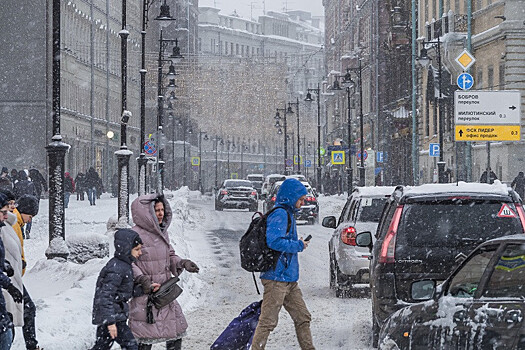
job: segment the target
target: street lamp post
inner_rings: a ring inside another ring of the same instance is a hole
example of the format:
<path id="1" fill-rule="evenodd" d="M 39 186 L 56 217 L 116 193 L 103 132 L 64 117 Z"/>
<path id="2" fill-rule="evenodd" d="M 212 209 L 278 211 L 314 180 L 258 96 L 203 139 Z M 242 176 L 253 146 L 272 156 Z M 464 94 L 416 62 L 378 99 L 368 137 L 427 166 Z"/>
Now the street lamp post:
<path id="1" fill-rule="evenodd" d="M 289 175 L 289 173 L 287 169 L 286 161 L 287 161 L 288 154 L 287 131 L 287 114 L 292 113 L 294 112 L 290 109 L 292 108 L 288 109 L 286 108 L 286 104 L 285 102 L 284 108 L 279 108 L 275 109 L 277 110 L 275 117 L 273 118 L 277 120 L 275 125 L 278 129 L 278 134 L 282 134 L 283 132 L 279 123 L 281 119 L 280 114 L 279 112 L 283 112 L 284 118 L 284 122 L 283 126 L 284 130 L 284 173 L 285 175 Z"/>
<path id="2" fill-rule="evenodd" d="M 208 137 L 206 132 L 204 131 L 199 131 L 199 180 L 198 187 L 201 193 L 203 193 L 202 178 L 202 134 L 204 134 L 204 140 L 208 140 Z"/>
<path id="3" fill-rule="evenodd" d="M 243 163 L 243 159 L 244 151 L 245 147 L 246 147 L 244 143 L 242 143 L 241 146 L 241 161 L 240 174 L 240 178 L 243 179 L 244 177 L 243 173 L 244 173 Z"/>
<path id="4" fill-rule="evenodd" d="M 187 174 L 186 167 L 186 134 L 192 134 L 192 132 L 191 125 L 189 129 L 188 130 L 188 125 L 187 125 L 189 117 L 186 117 L 183 124 L 183 186 L 186 186 L 187 179 L 186 172 Z"/>
<path id="5" fill-rule="evenodd" d="M 300 117 L 299 110 L 299 99 L 297 96 L 296 102 L 289 102 L 288 113 L 294 114 L 291 108 L 292 105 L 295 105 L 296 109 L 297 119 L 297 152 L 298 162 L 297 160 L 298 166 L 298 174 L 301 174 L 300 150 L 300 120 L 299 115 Z"/>
<path id="6" fill-rule="evenodd" d="M 216 136 L 215 139 L 215 188 L 218 188 L 218 151 L 219 139 L 222 146 L 224 143 L 221 137 Z"/>
<path id="7" fill-rule="evenodd" d="M 439 151 L 438 172 L 438 183 L 446 183 L 445 174 L 444 147 L 444 116 L 442 86 L 442 70 L 440 33 L 438 32 L 436 41 L 423 41 L 423 46 L 420 53 L 420 56 L 418 60 L 421 65 L 426 68 L 429 66 L 430 62 L 425 45 L 430 44 L 428 45 L 436 46 L 438 65 L 438 89 L 439 93 L 438 100 L 438 123 Z"/>
<path id="8" fill-rule="evenodd" d="M 317 154 L 318 158 L 317 165 L 317 182 L 316 187 L 317 185 L 318 189 L 321 184 L 321 130 L 320 107 L 320 84 L 318 83 L 316 88 L 308 88 L 306 97 L 305 101 L 309 102 L 313 101 L 311 93 L 315 93 L 317 97 L 317 144 Z"/>
<path id="9" fill-rule="evenodd" d="M 52 7 L 52 38 L 53 40 L 52 51 L 52 129 L 53 134 L 50 145 L 46 146 L 49 161 L 48 166 L 49 183 L 49 245 L 46 250 L 45 254 L 48 259 L 52 259 L 58 257 L 65 259 L 69 256 L 69 251 L 65 241 L 65 222 L 64 199 L 64 177 L 65 155 L 70 146 L 62 141 L 60 126 L 60 71 L 61 67 L 60 62 L 61 57 L 60 48 L 60 36 L 61 0 L 53 0 Z"/>
<path id="10" fill-rule="evenodd" d="M 119 183 L 118 184 L 118 220 L 120 225 L 127 226 L 129 222 L 129 159 L 133 153 L 127 148 L 127 125 L 132 114 L 127 109 L 127 39 L 130 33 L 127 29 L 126 16 L 126 0 L 122 0 L 122 28 L 119 34 L 121 38 L 121 109 L 122 113 L 121 118 L 121 142 L 120 149 L 114 153 L 117 155 Z"/>

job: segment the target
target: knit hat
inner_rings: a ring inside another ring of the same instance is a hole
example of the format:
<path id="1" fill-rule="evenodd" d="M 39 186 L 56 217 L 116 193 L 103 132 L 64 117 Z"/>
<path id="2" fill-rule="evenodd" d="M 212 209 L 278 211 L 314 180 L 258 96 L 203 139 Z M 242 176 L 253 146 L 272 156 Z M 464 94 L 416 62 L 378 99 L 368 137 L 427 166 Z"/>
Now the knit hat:
<path id="1" fill-rule="evenodd" d="M 0 193 L 6 196 L 8 201 L 11 201 L 16 199 L 12 191 L 11 191 L 7 189 L 0 189 Z"/>
<path id="2" fill-rule="evenodd" d="M 0 208 L 4 207 L 5 206 L 9 204 L 7 203 L 9 203 L 7 198 L 4 194 L 0 193 Z"/>
<path id="3" fill-rule="evenodd" d="M 38 199 L 34 196 L 26 194 L 20 197 L 17 202 L 18 204 L 17 208 L 18 210 L 21 214 L 25 214 L 33 216 L 37 216 L 39 209 L 39 203 Z"/>
<path id="4" fill-rule="evenodd" d="M 1 173 L 8 173 L 8 168 L 6 167 L 2 167 Z"/>
<path id="5" fill-rule="evenodd" d="M 134 240 L 132 244 L 132 248 L 134 248 L 138 246 L 138 245 L 142 245 L 143 243 L 140 237 L 140 236 L 137 235 L 137 236 Z"/>

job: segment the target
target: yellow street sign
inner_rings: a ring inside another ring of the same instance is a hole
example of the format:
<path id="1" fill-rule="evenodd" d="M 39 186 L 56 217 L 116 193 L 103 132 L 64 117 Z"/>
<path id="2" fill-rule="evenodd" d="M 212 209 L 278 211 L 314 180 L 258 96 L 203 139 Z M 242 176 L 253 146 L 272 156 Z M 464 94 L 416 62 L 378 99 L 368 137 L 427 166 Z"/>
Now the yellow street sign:
<path id="1" fill-rule="evenodd" d="M 200 166 L 200 157 L 191 157 L 191 164 L 194 166 Z"/>
<path id="2" fill-rule="evenodd" d="M 455 130 L 455 140 L 458 141 L 520 141 L 521 131 L 519 125 L 456 125 Z"/>
<path id="3" fill-rule="evenodd" d="M 456 58 L 456 62 L 461 66 L 464 71 L 468 70 L 476 61 L 475 57 L 468 51 L 466 49 L 461 52 L 461 54 Z"/>
<path id="4" fill-rule="evenodd" d="M 331 153 L 332 157 L 331 162 L 333 164 L 345 164 L 345 152 L 343 151 L 332 151 Z"/>
<path id="5" fill-rule="evenodd" d="M 294 155 L 294 164 L 303 164 L 303 161 L 302 156 L 300 156 Z"/>

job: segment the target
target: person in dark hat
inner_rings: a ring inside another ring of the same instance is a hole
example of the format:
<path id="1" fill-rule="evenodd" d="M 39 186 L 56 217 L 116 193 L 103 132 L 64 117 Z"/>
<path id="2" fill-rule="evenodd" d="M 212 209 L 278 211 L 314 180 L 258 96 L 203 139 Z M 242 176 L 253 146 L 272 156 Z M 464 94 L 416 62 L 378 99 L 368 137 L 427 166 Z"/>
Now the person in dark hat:
<path id="1" fill-rule="evenodd" d="M 9 177 L 9 175 L 7 167 L 3 167 L 0 176 L 0 190 L 12 190 L 13 186 L 13 185 Z"/>
<path id="2" fill-rule="evenodd" d="M 142 255 L 142 241 L 138 233 L 130 229 L 119 229 L 115 234 L 114 244 L 115 248 L 115 253 L 101 271 L 97 279 L 93 307 L 92 324 L 97 325 L 96 342 L 92 350 L 109 350 L 115 341 L 125 350 L 138 350 L 138 344 L 127 323 L 129 315 L 129 308 L 127 302 L 132 298 L 134 286 L 132 263 Z"/>
<path id="3" fill-rule="evenodd" d="M 36 307 L 24 285 L 23 292 L 24 314 L 24 326 L 22 327 L 22 331 L 27 349 L 39 349 L 36 337 L 36 329 L 35 325 L 36 311 Z M 32 221 L 32 218 L 38 214 L 39 210 L 39 201 L 35 196 L 29 195 L 24 195 L 17 199 L 17 209 L 22 219 L 22 223 L 20 225 L 19 221 L 14 225 L 15 231 L 17 230 L 16 226 L 19 225 L 21 229 L 26 224 Z"/>

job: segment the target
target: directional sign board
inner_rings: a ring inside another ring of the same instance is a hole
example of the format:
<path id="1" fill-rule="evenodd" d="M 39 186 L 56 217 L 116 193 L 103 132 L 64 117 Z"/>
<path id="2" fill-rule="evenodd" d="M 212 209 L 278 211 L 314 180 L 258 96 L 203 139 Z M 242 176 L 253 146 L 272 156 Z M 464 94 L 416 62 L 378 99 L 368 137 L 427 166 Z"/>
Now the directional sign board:
<path id="1" fill-rule="evenodd" d="M 455 129 L 456 141 L 519 141 L 521 134 L 520 130 L 521 114 L 521 95 L 519 91 L 455 91 Z"/>
<path id="2" fill-rule="evenodd" d="M 498 124 L 520 124 L 521 95 L 519 91 L 455 91 L 455 124 L 489 125 Z"/>
<path id="3" fill-rule="evenodd" d="M 463 73 L 459 75 L 457 79 L 457 85 L 460 89 L 464 90 L 468 90 L 471 89 L 474 83 L 474 80 L 472 76 L 468 73 Z"/>
<path id="4" fill-rule="evenodd" d="M 332 164 L 345 164 L 345 152 L 343 151 L 333 151 L 331 152 L 332 158 Z"/>
<path id="5" fill-rule="evenodd" d="M 520 141 L 520 125 L 476 125 L 478 126 L 470 125 L 457 125 L 455 132 L 456 141 Z"/>

